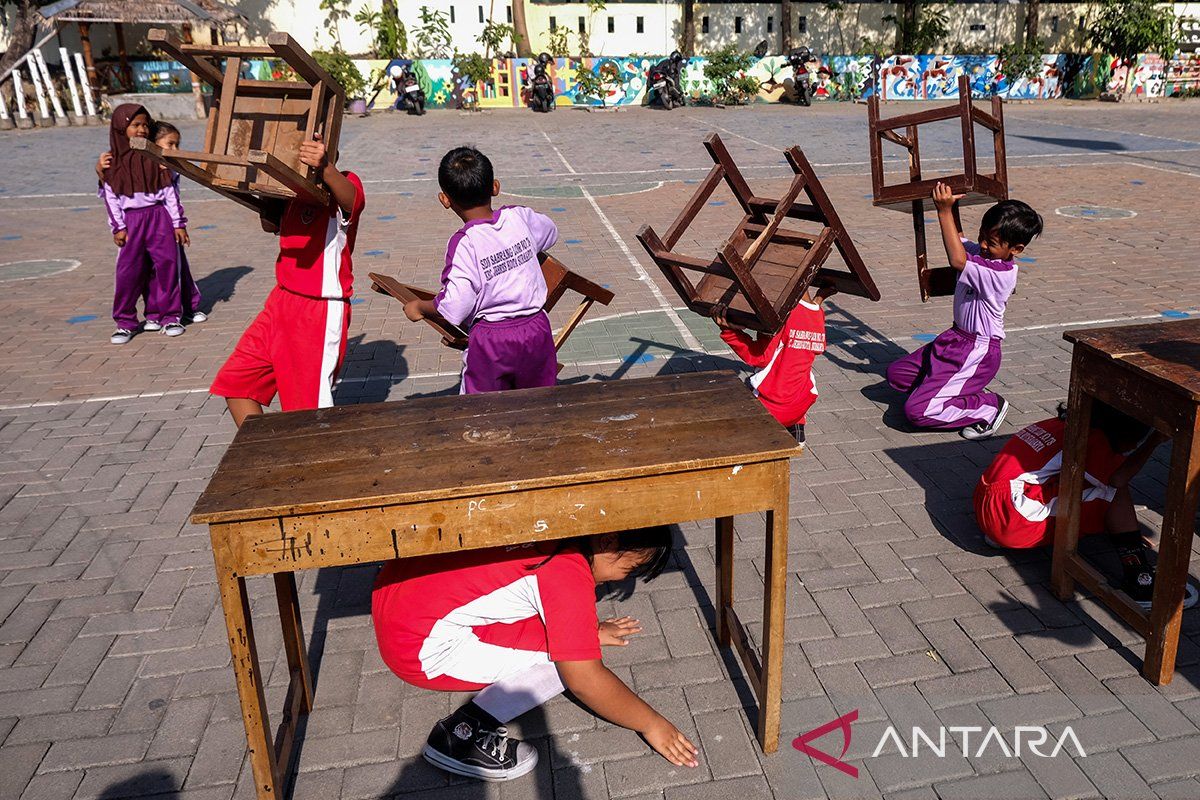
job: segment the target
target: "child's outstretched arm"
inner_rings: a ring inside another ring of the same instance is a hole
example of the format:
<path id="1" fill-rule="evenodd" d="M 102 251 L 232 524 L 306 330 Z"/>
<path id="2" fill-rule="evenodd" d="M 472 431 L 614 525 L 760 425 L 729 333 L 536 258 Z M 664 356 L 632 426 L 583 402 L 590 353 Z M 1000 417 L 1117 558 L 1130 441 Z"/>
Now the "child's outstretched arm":
<path id="1" fill-rule="evenodd" d="M 948 185 L 940 182 L 934 187 L 933 198 L 938 216 L 944 246 L 951 266 L 961 272 L 966 266 L 967 254 L 962 242 L 962 236 L 957 217 L 957 203 L 963 196 L 954 194 Z"/>
<path id="2" fill-rule="evenodd" d="M 593 711 L 611 722 L 641 734 L 656 752 L 677 766 L 698 767 L 697 748 L 676 727 L 631 690 L 599 660 L 584 661 L 563 661 L 555 662 L 564 686 Z"/>

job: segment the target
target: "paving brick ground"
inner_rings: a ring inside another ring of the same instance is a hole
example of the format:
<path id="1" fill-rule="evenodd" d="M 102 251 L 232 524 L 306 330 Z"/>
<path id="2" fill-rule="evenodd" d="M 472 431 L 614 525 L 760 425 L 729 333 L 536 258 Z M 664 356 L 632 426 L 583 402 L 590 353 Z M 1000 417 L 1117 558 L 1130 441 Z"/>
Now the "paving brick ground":
<path id="1" fill-rule="evenodd" d="M 597 309 L 570 341 L 564 380 L 598 380 L 704 368 L 737 368 L 709 323 L 686 313 L 640 251 L 632 234 L 645 221 L 664 228 L 709 165 L 699 140 L 717 130 L 763 195 L 785 184 L 780 149 L 798 142 L 813 161 L 885 295 L 881 303 L 837 297 L 829 314 L 831 349 L 816 369 L 822 396 L 809 422 L 810 450 L 793 467 L 783 747 L 764 758 L 752 741 L 753 702 L 739 665 L 711 640 L 713 539 L 709 525 L 683 525 L 673 571 L 625 599 L 605 598 L 600 612 L 637 615 L 647 632 L 609 661 L 641 694 L 696 738 L 704 753 L 698 770 L 675 770 L 638 740 L 560 698 L 517 724 L 543 757 L 534 774 L 501 787 L 450 780 L 416 757 L 430 724 L 460 699 L 408 689 L 386 670 L 375 648 L 367 607 L 374 566 L 300 575 L 301 600 L 318 675 L 317 708 L 307 723 L 293 796 L 299 798 L 781 798 L 1200 797 L 1200 616 L 1186 614 L 1178 671 L 1172 684 L 1156 689 L 1138 677 L 1139 637 L 1087 596 L 1062 604 L 1047 590 L 1047 553 L 1000 554 L 982 544 L 969 507 L 973 481 L 1001 444 L 905 430 L 880 375 L 887 362 L 948 324 L 949 304 L 917 300 L 908 217 L 870 207 L 864 108 L 850 104 L 802 109 L 519 113 L 347 119 L 342 161 L 365 178 L 369 197 L 355 260 L 358 292 L 338 403 L 391 400 L 455 391 L 458 360 L 426 327 L 406 323 L 397 303 L 367 291 L 368 270 L 432 285 L 456 220 L 434 201 L 436 161 L 451 144 L 476 143 L 492 155 L 508 199 L 548 212 L 561 227 L 560 258 L 618 294 L 610 309 Z M 233 435 L 232 424 L 205 387 L 270 287 L 274 243 L 242 209 L 188 186 L 192 262 L 212 318 L 178 339 L 146 334 L 121 349 L 107 344 L 113 251 L 89 174 L 105 132 L 93 129 L 4 134 L 7 170 L 0 177 L 0 274 L 9 262 L 62 258 L 70 272 L 0 284 L 0 798 L 253 797 L 206 530 L 186 523 L 187 513 Z M 1102 320 L 1160 320 L 1200 311 L 1200 237 L 1194 221 L 1200 189 L 1200 103 L 1110 105 L 1079 103 L 1011 105 L 1006 109 L 1012 192 L 1044 212 L 1048 228 L 1024 261 L 997 388 L 1013 402 L 1010 430 L 1046 415 L 1066 395 L 1069 355 L 1060 335 L 1069 326 Z M 1071 726 L 1088 756 L 1016 757 L 951 741 L 945 758 L 873 750 L 887 727 L 997 726 L 1011 739 L 1015 725 Z M 790 748 L 792 737 L 857 708 L 848 758 L 857 780 Z M 761 522 L 739 518 L 738 606 L 753 629 L 761 618 Z M 287 677 L 268 582 L 251 581 L 269 697 L 278 708 Z M 719 192 L 685 246 L 703 254 L 733 222 L 734 204 Z M 1149 531 L 1161 522 L 1166 446 L 1135 485 Z M 956 132 L 947 129 L 922 142 L 926 158 L 952 158 Z M 1116 220 L 1056 215 L 1073 204 L 1135 211 Z"/>

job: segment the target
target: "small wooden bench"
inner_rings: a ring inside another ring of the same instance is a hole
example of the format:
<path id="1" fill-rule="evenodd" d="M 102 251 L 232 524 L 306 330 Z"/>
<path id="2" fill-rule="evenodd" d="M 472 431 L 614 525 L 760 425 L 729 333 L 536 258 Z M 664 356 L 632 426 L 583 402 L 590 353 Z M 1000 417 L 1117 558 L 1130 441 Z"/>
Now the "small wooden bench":
<path id="1" fill-rule="evenodd" d="M 1147 640 L 1142 674 L 1156 685 L 1170 683 L 1174 671 L 1195 521 L 1200 494 L 1200 319 L 1175 322 L 1069 331 L 1063 337 L 1073 343 L 1072 369 L 1052 567 L 1052 589 L 1062 601 L 1072 598 L 1077 580 Z M 1077 554 L 1087 441 L 1092 407 L 1096 399 L 1146 423 L 1173 440 L 1152 608 L 1148 615 L 1128 595 L 1111 587 L 1106 577 Z"/>
<path id="2" fill-rule="evenodd" d="M 771 334 L 778 330 L 811 285 L 831 285 L 839 291 L 877 301 L 881 295 L 815 172 L 798 146 L 784 152 L 795 176 L 781 200 L 755 196 L 718 135 L 712 133 L 703 143 L 716 163 L 662 238 L 648 224 L 641 227 L 636 237 L 690 310 L 707 317 L 721 307 L 732 324 Z M 699 259 L 672 250 L 721 182 L 726 182 L 745 214 L 731 236 L 718 248 L 714 259 Z M 788 218 L 817 223 L 821 229 L 810 233 L 781 227 Z M 834 270 L 823 265 L 836 247 L 848 269 Z M 689 272 L 702 276 L 694 282 Z"/>
<path id="3" fill-rule="evenodd" d="M 1007 199 L 1008 189 L 1002 99 L 993 95 L 990 114 L 972 103 L 969 78 L 960 74 L 958 81 L 958 104 L 881 119 L 879 94 L 873 94 L 868 101 L 869 142 L 874 205 L 912 213 L 918 277 L 923 302 L 934 296 L 953 295 L 959 272 L 950 267 L 929 268 L 924 216 L 924 204 L 931 201 L 932 191 L 938 182 L 945 182 L 957 194 L 964 195 L 963 204 L 987 203 Z M 932 178 L 922 177 L 919 125 L 950 120 L 960 121 L 962 145 L 963 171 Z M 899 145 L 908 152 L 909 176 L 906 182 L 889 184 L 884 177 L 883 141 Z M 981 172 L 977 165 L 975 127 L 980 124 L 992 137 L 994 168 L 990 173 Z"/>
<path id="4" fill-rule="evenodd" d="M 614 297 L 613 292 L 569 270 L 553 256 L 543 252 L 538 255 L 547 288 L 547 298 L 542 308 L 548 315 L 568 289 L 582 296 L 582 300 L 565 324 L 554 336 L 555 351 L 560 349 L 594 303 L 608 305 Z M 369 273 L 373 291 L 388 295 L 403 303 L 415 300 L 432 300 L 437 293 L 400 282 L 395 278 L 377 273 Z M 425 316 L 424 321 L 442 335 L 442 343 L 457 350 L 466 350 L 468 343 L 468 331 L 461 326 L 452 324 L 439 315 Z M 559 364 L 560 371 L 564 365 Z"/>
<path id="5" fill-rule="evenodd" d="M 716 519 L 716 636 L 719 644 L 737 649 L 759 702 L 757 736 L 764 753 L 777 750 L 780 729 L 791 458 L 801 454 L 793 438 L 770 416 L 732 371 L 700 373 L 251 416 L 239 431 L 191 514 L 192 523 L 209 525 L 218 582 L 257 794 L 261 800 L 283 798 L 298 723 L 313 707 L 313 691 L 294 574 L 300 570 L 548 540 L 703 519 Z M 290 681 L 277 737 L 270 723 L 245 580 L 253 575 L 274 575 Z M 734 515 L 766 512 L 761 661 L 733 608 Z"/>

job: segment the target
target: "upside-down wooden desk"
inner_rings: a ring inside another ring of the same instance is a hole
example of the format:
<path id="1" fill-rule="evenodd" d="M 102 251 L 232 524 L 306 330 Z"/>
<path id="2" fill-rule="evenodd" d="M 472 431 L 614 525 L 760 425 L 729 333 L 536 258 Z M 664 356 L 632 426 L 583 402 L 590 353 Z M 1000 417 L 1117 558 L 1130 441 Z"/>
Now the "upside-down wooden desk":
<path id="1" fill-rule="evenodd" d="M 1070 599 L 1076 579 L 1147 640 L 1142 675 L 1157 685 L 1168 683 L 1173 677 L 1200 485 L 1200 319 L 1176 322 L 1069 331 L 1063 336 L 1074 345 L 1052 570 L 1052 586 L 1059 599 Z M 1148 615 L 1124 593 L 1111 588 L 1103 575 L 1077 554 L 1084 466 L 1092 405 L 1096 399 L 1150 425 L 1172 439 L 1172 452 L 1160 540 L 1157 572 L 1151 610 Z"/>
<path id="2" fill-rule="evenodd" d="M 732 372 L 711 372 L 255 416 L 241 428 L 192 513 L 193 523 L 208 523 L 258 797 L 279 798 L 284 790 L 296 724 L 312 706 L 312 689 L 293 572 L 300 570 L 560 538 L 715 517 L 717 542 L 716 617 L 719 642 L 737 648 L 759 700 L 758 739 L 765 753 L 775 751 L 779 738 L 790 459 L 800 453 L 793 438 L 775 422 Z M 291 678 L 278 736 L 272 742 L 245 581 L 248 575 L 274 575 Z M 733 515 L 766 511 L 766 576 L 761 666 L 732 607 Z"/>

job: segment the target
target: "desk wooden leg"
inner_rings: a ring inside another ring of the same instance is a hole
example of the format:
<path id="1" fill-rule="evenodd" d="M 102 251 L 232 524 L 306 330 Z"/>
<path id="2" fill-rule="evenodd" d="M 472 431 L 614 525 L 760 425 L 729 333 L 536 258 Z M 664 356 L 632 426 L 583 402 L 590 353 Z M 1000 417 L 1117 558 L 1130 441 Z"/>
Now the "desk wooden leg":
<path id="1" fill-rule="evenodd" d="M 1156 685 L 1168 684 L 1173 677 L 1182 617 L 1182 604 L 1188 572 L 1194 521 L 1200 494 L 1200 419 L 1193 418 L 1191 430 L 1182 430 L 1174 438 L 1153 599 L 1143 670 L 1143 675 Z"/>
<path id="2" fill-rule="evenodd" d="M 730 646 L 732 638 L 727 610 L 733 606 L 733 561 L 734 521 L 733 517 L 723 517 L 716 520 L 716 607 L 715 612 L 717 640 L 720 646 Z"/>
<path id="3" fill-rule="evenodd" d="M 1080 528 L 1080 515 L 1090 419 L 1093 401 L 1091 396 L 1084 392 L 1074 376 L 1079 374 L 1079 358 L 1077 355 L 1073 363 L 1066 424 L 1052 559 L 1051 589 L 1060 600 L 1070 600 L 1074 594 L 1075 582 L 1069 570 L 1070 563 L 1076 557 Z"/>
<path id="4" fill-rule="evenodd" d="M 313 703 L 313 694 L 308 656 L 299 605 L 295 574 L 290 572 L 274 574 L 274 579 L 280 615 L 284 645 L 290 670 L 293 688 L 299 695 L 298 708 L 301 713 L 306 713 L 311 710 Z"/>
<path id="5" fill-rule="evenodd" d="M 259 663 L 246 588 L 245 579 L 218 567 L 218 582 L 226 622 L 232 661 L 248 743 L 249 754 L 258 800 L 282 800 L 283 794 L 282 780 L 277 771 L 276 755 L 271 740 L 269 718 L 263 688 L 264 677 Z"/>
<path id="6" fill-rule="evenodd" d="M 759 697 L 758 738 L 764 755 L 777 751 L 780 731 L 787 567 L 789 469 L 784 466 L 775 507 L 766 514 L 766 553 L 764 599 L 761 692 Z"/>

